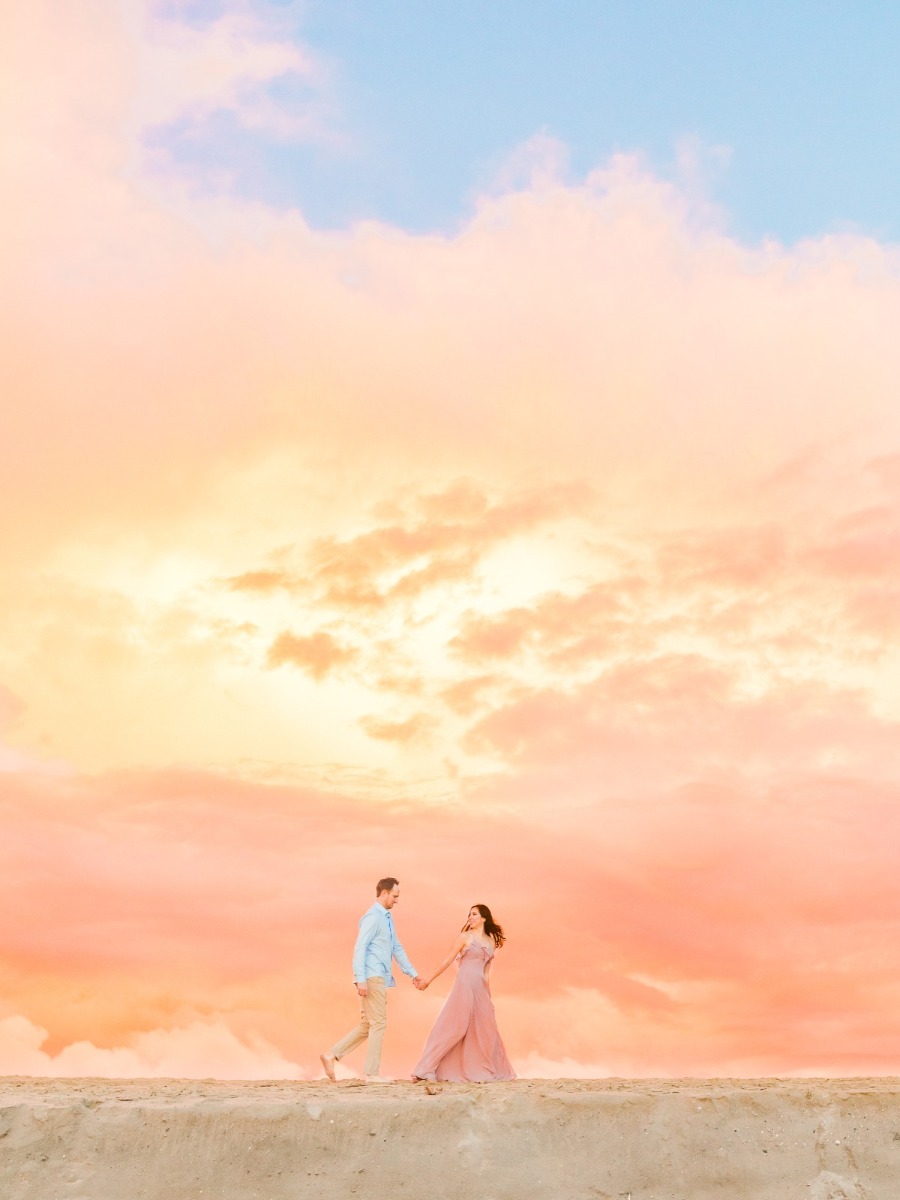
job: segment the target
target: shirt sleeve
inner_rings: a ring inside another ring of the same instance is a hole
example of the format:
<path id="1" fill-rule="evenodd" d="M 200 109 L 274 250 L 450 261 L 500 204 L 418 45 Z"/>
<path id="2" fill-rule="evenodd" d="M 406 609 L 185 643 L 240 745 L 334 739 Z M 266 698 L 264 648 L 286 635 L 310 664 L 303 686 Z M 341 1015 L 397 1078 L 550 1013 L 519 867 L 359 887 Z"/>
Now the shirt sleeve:
<path id="1" fill-rule="evenodd" d="M 399 940 L 394 932 L 393 945 L 393 955 L 403 972 L 409 976 L 415 978 L 418 973 L 409 960 L 405 951 Z"/>
<path id="2" fill-rule="evenodd" d="M 364 984 L 367 978 L 365 966 L 366 952 L 369 945 L 377 931 L 378 925 L 377 916 L 373 913 L 366 913 L 360 920 L 359 930 L 353 954 L 353 971 L 354 981 L 358 984 Z"/>

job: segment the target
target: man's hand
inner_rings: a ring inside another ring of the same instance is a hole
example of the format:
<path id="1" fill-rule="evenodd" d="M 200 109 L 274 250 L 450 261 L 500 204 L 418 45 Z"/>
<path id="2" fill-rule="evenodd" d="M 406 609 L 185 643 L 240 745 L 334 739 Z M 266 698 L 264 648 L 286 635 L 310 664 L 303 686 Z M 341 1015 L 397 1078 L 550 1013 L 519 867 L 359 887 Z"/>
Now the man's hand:
<path id="1" fill-rule="evenodd" d="M 416 976 L 413 981 L 414 985 L 417 990 L 424 991 L 428 986 L 428 982 L 421 977 L 420 976 Z"/>
<path id="2" fill-rule="evenodd" d="M 356 988 L 359 996 L 363 998 L 367 997 L 367 985 L 364 983 L 357 983 Z"/>

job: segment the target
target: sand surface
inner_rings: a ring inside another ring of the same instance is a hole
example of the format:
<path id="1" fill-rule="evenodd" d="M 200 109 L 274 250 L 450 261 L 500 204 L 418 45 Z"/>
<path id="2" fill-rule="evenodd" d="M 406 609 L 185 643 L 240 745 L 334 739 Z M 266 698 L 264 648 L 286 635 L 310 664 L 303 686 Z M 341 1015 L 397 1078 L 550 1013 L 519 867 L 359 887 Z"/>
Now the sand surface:
<path id="1" fill-rule="evenodd" d="M 531 1081 L 489 1085 L 382 1085 L 303 1083 L 7 1079 L 0 1082 L 0 1199 L 5 1200 L 342 1200 L 358 1196 L 427 1200 L 607 1200 L 900 1200 L 900 1079 L 825 1080 Z"/>

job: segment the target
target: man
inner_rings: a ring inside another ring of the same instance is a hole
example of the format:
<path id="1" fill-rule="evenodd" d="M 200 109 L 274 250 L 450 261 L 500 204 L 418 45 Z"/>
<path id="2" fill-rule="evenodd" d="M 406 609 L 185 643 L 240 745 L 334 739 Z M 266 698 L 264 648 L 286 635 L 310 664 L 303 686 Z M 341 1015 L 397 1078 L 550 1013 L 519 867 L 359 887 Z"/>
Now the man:
<path id="1" fill-rule="evenodd" d="M 331 1081 L 335 1081 L 334 1064 L 368 1038 L 364 1075 L 367 1083 L 392 1082 L 379 1075 L 383 1037 L 386 1021 L 386 989 L 395 986 L 392 970 L 392 959 L 396 959 L 402 971 L 412 978 L 417 989 L 421 988 L 422 980 L 410 962 L 394 930 L 391 911 L 399 898 L 399 881 L 391 876 L 377 881 L 376 901 L 361 919 L 353 957 L 354 982 L 360 999 L 360 1023 L 331 1049 L 319 1055 L 326 1074 Z"/>

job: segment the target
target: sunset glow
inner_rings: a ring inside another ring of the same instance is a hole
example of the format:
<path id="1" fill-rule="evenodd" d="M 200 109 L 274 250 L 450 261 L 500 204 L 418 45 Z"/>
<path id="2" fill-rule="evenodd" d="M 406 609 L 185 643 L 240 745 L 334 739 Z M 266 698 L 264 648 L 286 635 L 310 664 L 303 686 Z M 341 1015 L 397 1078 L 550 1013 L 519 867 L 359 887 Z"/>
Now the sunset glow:
<path id="1" fill-rule="evenodd" d="M 401 878 L 397 926 L 417 967 L 436 965 L 473 902 L 488 902 L 509 933 L 493 979 L 503 1038 L 520 1075 L 900 1073 L 900 339 L 900 259 L 894 243 L 844 228 L 789 241 L 736 237 L 718 206 L 635 151 L 616 151 L 577 174 L 557 138 L 539 128 L 483 183 L 455 227 L 425 232 L 373 216 L 326 228 L 292 207 L 185 174 L 174 135 L 222 113 L 247 136 L 308 145 L 324 156 L 362 154 L 341 118 L 335 63 L 248 4 L 196 6 L 118 0 L 76 7 L 42 0 L 3 12 L 3 353 L 0 357 L 0 802 L 3 814 L 0 956 L 0 1072 L 20 1074 L 317 1076 L 318 1058 L 354 1015 L 349 962 L 356 923 L 382 874 Z M 450 981 L 420 996 L 404 980 L 392 996 L 384 1069 L 408 1072 Z M 290 76 L 304 103 L 279 108 L 266 85 Z"/>

